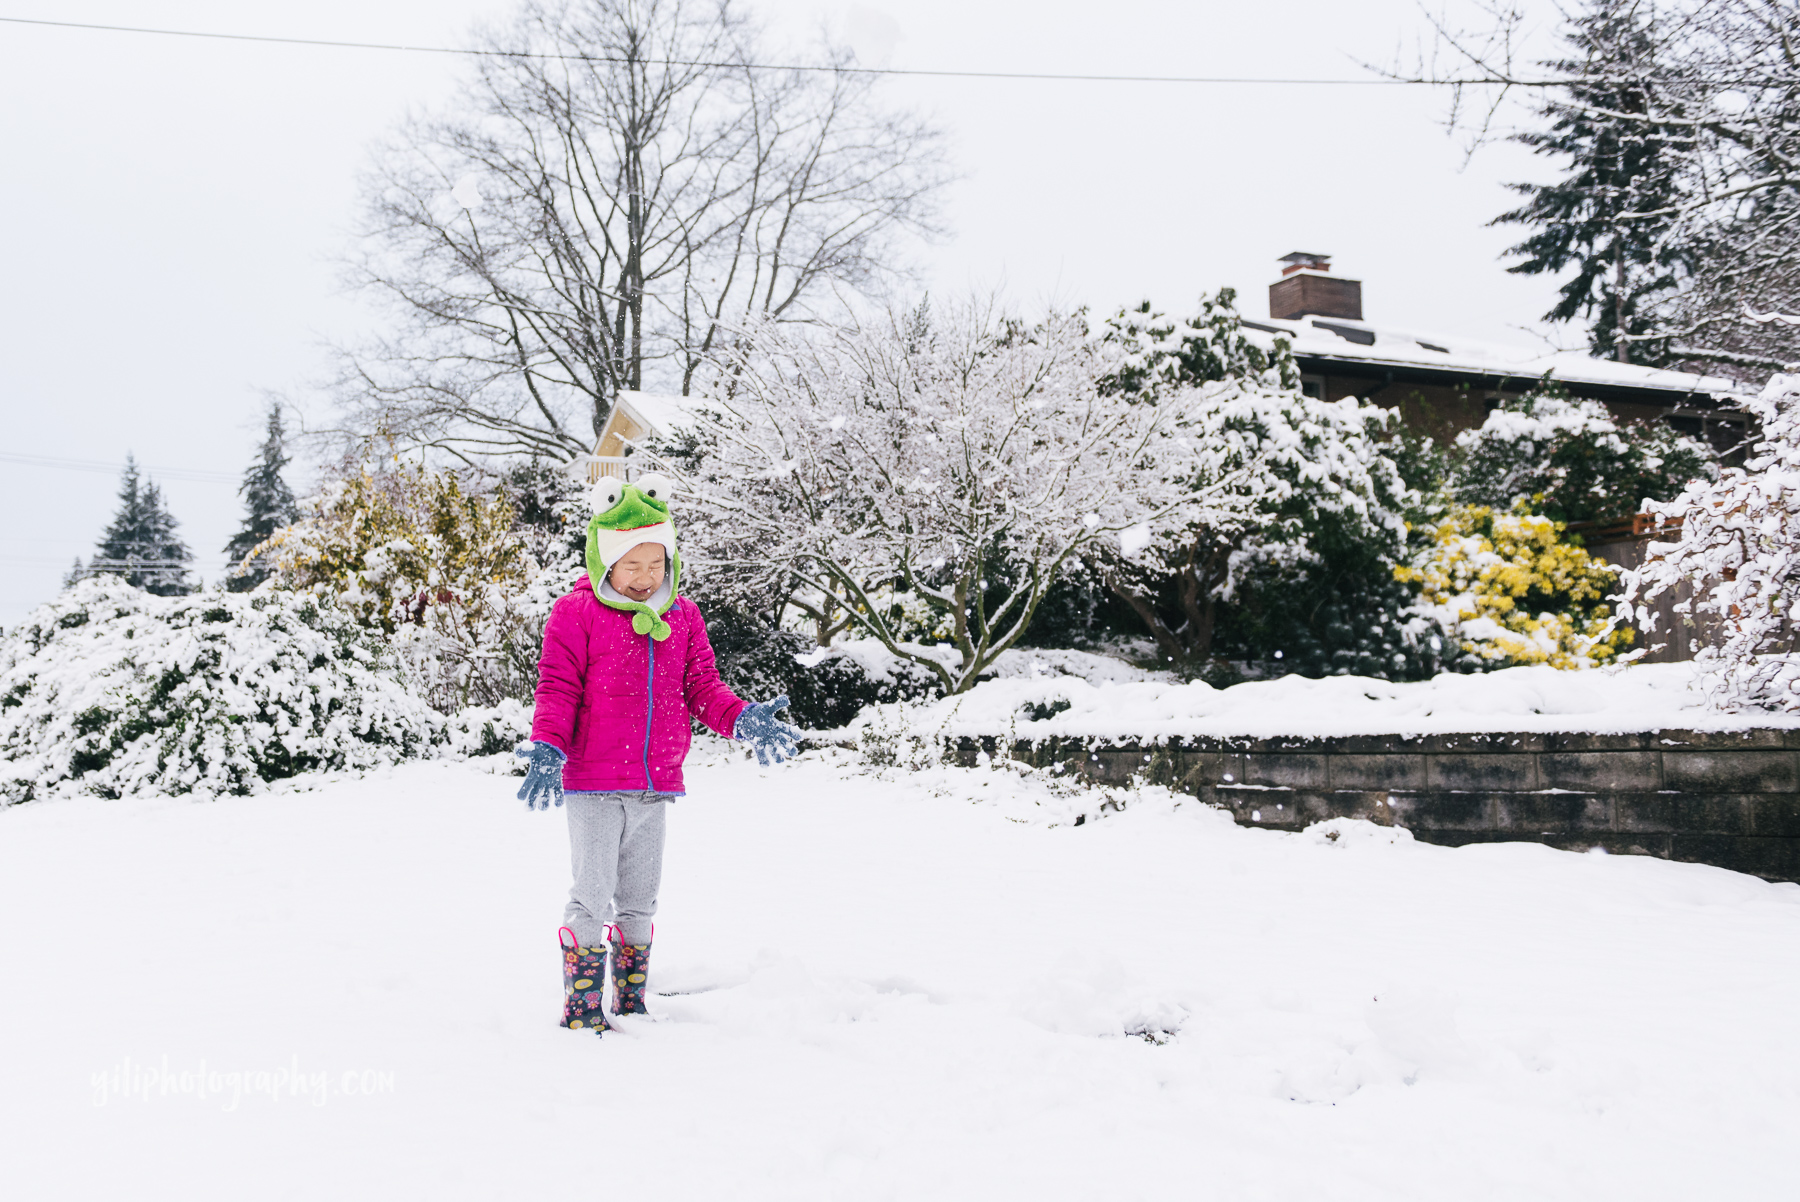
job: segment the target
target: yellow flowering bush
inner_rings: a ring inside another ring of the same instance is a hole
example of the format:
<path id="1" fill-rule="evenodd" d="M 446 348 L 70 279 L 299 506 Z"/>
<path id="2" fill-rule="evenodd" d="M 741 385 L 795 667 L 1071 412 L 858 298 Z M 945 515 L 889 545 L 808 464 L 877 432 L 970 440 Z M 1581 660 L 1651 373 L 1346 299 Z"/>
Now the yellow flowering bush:
<path id="1" fill-rule="evenodd" d="M 1546 663 L 1561 670 L 1593 667 L 1611 661 L 1634 638 L 1630 629 L 1607 630 L 1611 610 L 1604 599 L 1615 587 L 1616 569 L 1576 545 L 1562 541 L 1565 524 L 1531 512 L 1532 500 L 1520 499 L 1509 512 L 1497 513 L 1489 506 L 1457 505 L 1430 531 L 1428 544 L 1412 563 L 1395 568 L 1396 578 L 1419 587 L 1423 601 L 1471 654 L 1497 667 Z"/>
<path id="2" fill-rule="evenodd" d="M 363 466 L 302 504 L 302 520 L 281 530 L 256 551 L 274 570 L 276 587 L 325 590 L 362 625 L 380 634 L 409 661 L 432 703 L 449 713 L 470 704 L 490 704 L 520 692 L 522 679 L 533 675 L 538 631 L 549 597 L 538 597 L 540 569 L 516 530 L 514 508 L 504 494 L 489 497 L 469 492 L 458 475 L 400 463 L 377 471 Z"/>

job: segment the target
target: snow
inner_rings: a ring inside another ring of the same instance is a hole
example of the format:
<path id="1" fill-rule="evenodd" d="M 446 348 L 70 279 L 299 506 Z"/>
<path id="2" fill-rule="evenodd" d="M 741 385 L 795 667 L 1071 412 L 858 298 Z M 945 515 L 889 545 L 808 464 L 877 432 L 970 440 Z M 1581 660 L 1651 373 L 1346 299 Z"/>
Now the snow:
<path id="1" fill-rule="evenodd" d="M 1076 676 L 1020 675 L 983 682 L 965 694 L 895 712 L 891 706 L 867 709 L 848 730 L 902 716 L 913 731 L 958 736 L 1004 735 L 1027 739 L 1061 736 L 1093 736 L 1134 742 L 1184 736 L 1315 737 L 1380 734 L 1409 735 L 1480 732 L 1572 732 L 1621 733 L 1671 729 L 1711 731 L 1800 726 L 1800 714 L 1777 714 L 1759 710 L 1731 713 L 1709 709 L 1693 686 L 1699 669 L 1691 662 L 1567 672 L 1539 664 L 1482 674 L 1444 674 L 1423 682 L 1397 683 L 1357 676 L 1308 678 L 1292 675 L 1217 689 L 1206 684 L 1149 680 L 1094 683 Z M 1066 702 L 1063 711 L 1036 721 L 1022 715 L 1026 707 Z"/>
<path id="2" fill-rule="evenodd" d="M 451 190 L 450 194 L 458 206 L 473 211 L 479 210 L 485 201 L 480 189 L 478 175 L 464 175 Z"/>
<path id="3" fill-rule="evenodd" d="M 1791 1199 L 1800 1183 L 1790 1143 L 1800 1101 L 1800 960 L 1800 890 L 1698 865 L 1558 852 L 1527 843 L 1443 849 L 1345 821 L 1299 835 L 1238 829 L 1219 813 L 1152 789 L 1105 821 L 1051 827 L 1033 811 L 1055 802 L 1048 786 L 1009 770 L 938 769 L 885 781 L 814 753 L 782 770 L 723 760 L 694 766 L 672 821 L 649 1002 L 655 1014 L 599 1039 L 554 1025 L 561 994 L 554 938 L 569 868 L 562 815 L 529 814 L 482 764 L 409 763 L 365 777 L 218 801 L 65 799 L 0 810 L 0 962 L 6 970 L 0 1150 L 16 1197 L 523 1198 L 559 1195 L 584 1176 L 643 1197 L 762 1199 L 1586 1199 Z"/>
<path id="4" fill-rule="evenodd" d="M 1506 442 L 1552 443 L 1564 437 L 1594 434 L 1599 444 L 1623 454 L 1626 445 L 1615 422 L 1604 408 L 1595 402 L 1582 403 L 1554 397 L 1540 399 L 1531 413 L 1502 409 L 1490 410 L 1481 427 L 1464 431 L 1457 436 L 1457 445 L 1465 449 L 1483 439 Z"/>

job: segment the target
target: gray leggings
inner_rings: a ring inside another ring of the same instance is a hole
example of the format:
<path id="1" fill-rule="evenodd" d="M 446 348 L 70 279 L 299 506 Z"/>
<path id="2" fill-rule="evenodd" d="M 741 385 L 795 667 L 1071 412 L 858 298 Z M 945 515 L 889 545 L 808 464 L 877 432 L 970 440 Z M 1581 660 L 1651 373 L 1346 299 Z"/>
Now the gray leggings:
<path id="1" fill-rule="evenodd" d="M 636 946 L 650 942 L 660 883 L 665 831 L 666 804 L 674 795 L 642 791 L 602 793 L 566 792 L 573 872 L 573 884 L 563 918 L 582 948 L 602 945 L 607 923 L 616 923 L 624 943 Z"/>

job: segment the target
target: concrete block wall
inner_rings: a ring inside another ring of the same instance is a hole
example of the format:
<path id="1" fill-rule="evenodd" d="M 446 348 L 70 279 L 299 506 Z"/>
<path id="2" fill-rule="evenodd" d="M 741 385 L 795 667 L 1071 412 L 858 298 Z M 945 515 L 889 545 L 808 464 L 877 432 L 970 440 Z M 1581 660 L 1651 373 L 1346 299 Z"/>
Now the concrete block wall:
<path id="1" fill-rule="evenodd" d="M 984 752 L 1044 766 L 1057 764 L 1098 783 L 1123 784 L 1136 777 L 1173 787 L 1230 810 L 1239 824 L 1291 831 L 1337 816 L 1406 827 L 1421 841 L 1452 845 L 1489 841 L 1526 840 L 1572 850 L 1594 849 L 1712 864 L 1774 880 L 1800 881 L 1800 731 L 1766 729 L 1738 732 L 1667 731 L 1620 735 L 1564 734 L 1485 734 L 1259 739 L 1189 739 L 1142 745 L 1068 738 L 1000 745 L 995 739 L 963 739 L 956 753 L 967 764 Z"/>

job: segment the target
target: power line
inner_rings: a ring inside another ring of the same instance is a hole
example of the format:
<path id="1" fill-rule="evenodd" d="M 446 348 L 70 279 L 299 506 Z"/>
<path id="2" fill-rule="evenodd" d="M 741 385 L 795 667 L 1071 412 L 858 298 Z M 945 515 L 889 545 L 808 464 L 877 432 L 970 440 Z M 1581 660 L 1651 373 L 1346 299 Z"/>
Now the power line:
<path id="1" fill-rule="evenodd" d="M 93 562 L 84 565 L 84 569 L 102 573 L 113 571 L 138 569 L 155 570 L 180 567 L 195 571 L 222 570 L 235 564 L 236 560 L 229 557 L 208 556 L 189 560 L 97 561 L 103 565 L 96 568 Z M 0 562 L 69 566 L 71 557 L 21 556 L 0 554 Z M 77 554 L 71 558 L 79 559 L 81 555 Z"/>
<path id="2" fill-rule="evenodd" d="M 1169 76 L 1035 72 L 972 71 L 794 64 L 752 64 L 721 61 L 665 59 L 631 60 L 619 56 L 496 50 L 287 37 L 0 17 L 0 23 L 240 42 L 494 58 L 609 63 L 634 61 L 662 66 L 726 68 L 840 73 L 876 76 L 1046 81 L 1305 86 L 1436 86 L 1492 81 L 1396 79 L 1390 78 L 1286 78 L 1211 76 Z"/>
<path id="3" fill-rule="evenodd" d="M 0 16 L 0 23 L 69 29 L 323 48 L 355 49 L 501 59 L 637 64 L 663 66 L 811 72 L 875 76 L 1036 81 L 1199 84 L 1206 85 L 1495 87 L 1507 88 L 1564 88 L 1577 85 L 1613 84 L 1642 86 L 1663 81 L 1634 75 L 1530 78 L 1493 73 L 1468 77 L 1426 78 L 1385 75 L 1360 78 L 1251 77 L 1243 76 L 1181 76 L 892 68 L 845 65 L 747 63 L 727 60 L 692 60 L 518 50 L 501 50 L 260 35 L 74 22 Z M 1725 77 L 1716 82 L 1732 87 L 1791 86 L 1793 80 L 1788 76 Z"/>
<path id="4" fill-rule="evenodd" d="M 98 472 L 117 475 L 123 472 L 124 464 L 4 452 L 0 452 L 0 462 L 67 470 Z M 139 465 L 140 472 L 156 478 L 189 482 L 238 483 L 239 477 L 231 474 L 200 469 L 166 468 Z"/>

